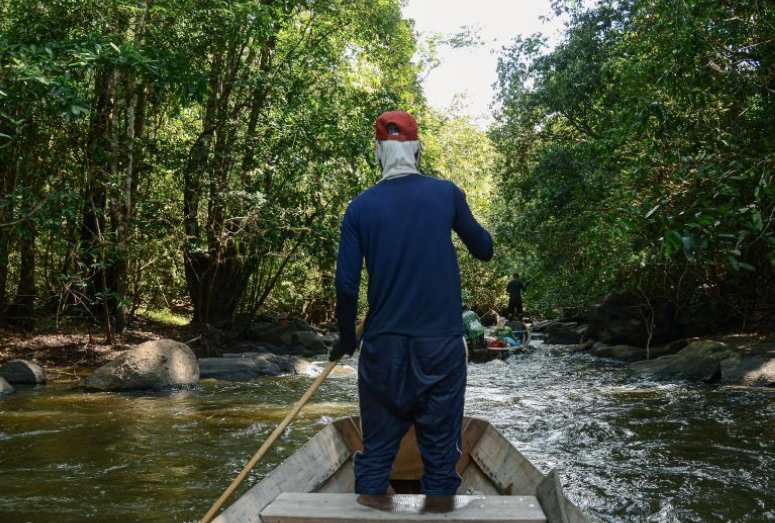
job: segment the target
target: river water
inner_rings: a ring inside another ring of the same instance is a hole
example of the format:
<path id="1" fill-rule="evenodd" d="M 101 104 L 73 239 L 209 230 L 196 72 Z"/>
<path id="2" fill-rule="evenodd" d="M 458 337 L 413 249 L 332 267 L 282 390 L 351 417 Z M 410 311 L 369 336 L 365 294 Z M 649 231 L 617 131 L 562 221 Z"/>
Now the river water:
<path id="1" fill-rule="evenodd" d="M 528 353 L 497 362 L 469 366 L 466 413 L 491 420 L 543 473 L 558 467 L 568 496 L 593 518 L 606 522 L 652 522 L 656 523 L 723 522 L 757 523 L 775 521 L 775 394 L 774 390 L 656 383 L 629 378 L 625 365 L 569 351 L 569 347 L 540 345 Z M 287 376 L 244 382 L 204 381 L 198 390 L 155 394 L 84 394 L 70 385 L 17 388 L 17 394 L 0 398 L 0 522 L 190 522 L 202 516 L 313 380 L 308 376 Z M 241 494 L 333 418 L 357 413 L 356 375 L 350 368 L 329 378 L 288 432 L 250 476 Z"/>

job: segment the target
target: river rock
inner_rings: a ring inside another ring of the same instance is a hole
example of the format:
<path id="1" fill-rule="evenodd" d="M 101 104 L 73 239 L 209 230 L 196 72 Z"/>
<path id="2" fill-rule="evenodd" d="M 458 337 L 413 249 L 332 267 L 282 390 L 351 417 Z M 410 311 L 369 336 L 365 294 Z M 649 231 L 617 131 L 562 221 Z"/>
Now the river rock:
<path id="1" fill-rule="evenodd" d="M 645 375 L 662 380 L 684 380 L 711 383 L 717 383 L 722 381 L 722 371 L 721 362 L 726 359 L 735 356 L 735 352 L 730 345 L 718 341 L 700 340 L 690 343 L 676 354 L 664 356 L 655 359 L 640 361 L 630 364 L 629 369 L 637 375 Z"/>
<path id="2" fill-rule="evenodd" d="M 252 324 L 246 332 L 245 336 L 249 341 L 261 342 L 275 346 L 284 345 L 281 337 L 285 334 L 299 332 L 315 332 L 315 329 L 304 321 L 285 318 L 274 318 L 267 316 L 261 316 L 258 321 Z"/>
<path id="3" fill-rule="evenodd" d="M 4 378 L 10 384 L 45 384 L 47 381 L 47 375 L 43 367 L 35 363 L 26 360 L 16 359 L 5 363 L 0 368 L 0 377 Z"/>
<path id="4" fill-rule="evenodd" d="M 543 320 L 532 323 L 531 328 L 532 333 L 541 333 L 546 331 L 547 328 L 557 321 L 554 320 Z"/>
<path id="5" fill-rule="evenodd" d="M 323 336 L 313 331 L 290 331 L 282 334 L 280 339 L 283 345 L 290 347 L 291 354 L 300 353 L 306 355 L 317 355 L 326 354 L 329 348 Z"/>
<path id="6" fill-rule="evenodd" d="M 4 395 L 11 394 L 15 392 L 14 388 L 2 377 L 0 377 L 0 395 Z"/>
<path id="7" fill-rule="evenodd" d="M 143 343 L 118 356 L 111 362 L 99 368 L 82 382 L 80 386 L 88 390 L 109 391 L 152 391 L 191 388 L 197 386 L 199 379 L 199 368 L 193 351 L 185 344 L 169 339 L 161 339 Z"/>
<path id="8" fill-rule="evenodd" d="M 241 353 L 232 357 L 212 358 L 201 358 L 199 362 L 200 378 L 205 379 L 215 379 L 231 381 L 246 380 L 269 376 L 276 376 L 281 374 L 294 372 L 295 358 L 267 353 Z"/>
<path id="9" fill-rule="evenodd" d="M 546 337 L 543 343 L 550 345 L 575 345 L 580 343 L 585 334 L 587 329 L 587 325 L 581 324 L 574 322 L 553 322 L 545 331 Z"/>
<path id="10" fill-rule="evenodd" d="M 588 336 L 612 345 L 627 345 L 644 347 L 648 344 L 653 346 L 666 344 L 683 336 L 683 330 L 676 318 L 675 305 L 668 301 L 652 300 L 650 304 L 639 293 L 633 292 L 609 294 L 601 302 L 591 306 L 588 315 L 589 323 Z M 649 338 L 649 318 L 653 311 L 654 317 L 651 338 Z"/>
<path id="11" fill-rule="evenodd" d="M 593 340 L 588 339 L 581 342 L 576 346 L 575 351 L 580 352 L 586 352 L 591 350 L 598 342 L 597 343 Z"/>
<path id="12" fill-rule="evenodd" d="M 609 345 L 602 342 L 595 343 L 591 351 L 592 354 L 599 357 L 617 359 L 632 362 L 650 359 L 655 359 L 663 356 L 677 353 L 688 345 L 687 339 L 681 339 L 666 345 L 651 347 L 647 350 L 645 347 L 641 347 L 629 345 Z"/>
<path id="13" fill-rule="evenodd" d="M 724 359 L 720 362 L 722 377 L 720 383 L 751 386 L 775 387 L 775 343 L 760 343 L 744 347 L 737 351 L 731 357 Z"/>

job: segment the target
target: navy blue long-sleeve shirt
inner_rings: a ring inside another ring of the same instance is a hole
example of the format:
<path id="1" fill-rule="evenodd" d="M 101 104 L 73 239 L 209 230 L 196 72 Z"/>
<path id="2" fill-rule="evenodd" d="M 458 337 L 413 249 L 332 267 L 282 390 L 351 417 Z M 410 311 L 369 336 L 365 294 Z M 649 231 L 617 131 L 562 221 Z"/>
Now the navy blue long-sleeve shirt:
<path id="1" fill-rule="evenodd" d="M 487 261 L 493 257 L 493 247 L 491 235 L 475 220 L 461 190 L 451 182 L 416 174 L 383 181 L 363 192 L 350 203 L 342 223 L 336 274 L 337 312 L 342 344 L 347 348 L 354 346 L 358 295 L 362 266 L 364 258 L 369 276 L 368 295 L 369 310 L 363 338 L 370 339 L 387 334 L 414 336 L 450 336 L 463 334 L 460 274 L 451 235 L 454 230 L 474 257 Z"/>

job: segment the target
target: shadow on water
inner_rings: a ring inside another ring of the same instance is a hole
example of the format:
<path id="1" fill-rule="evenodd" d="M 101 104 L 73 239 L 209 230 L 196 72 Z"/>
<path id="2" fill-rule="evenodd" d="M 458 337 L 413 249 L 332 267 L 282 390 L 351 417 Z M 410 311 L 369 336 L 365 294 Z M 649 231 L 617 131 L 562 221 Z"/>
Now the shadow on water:
<path id="1" fill-rule="evenodd" d="M 469 368 L 466 414 L 488 418 L 544 472 L 558 467 L 569 495 L 586 512 L 604 522 L 762 522 L 775 520 L 775 391 L 651 383 L 628 378 L 625 365 L 570 352 L 565 347 L 539 346 L 530 353 Z M 251 382 L 204 381 L 198 390 L 153 394 L 83 394 L 72 386 L 18 387 L 18 393 L 0 399 L 0 477 L 6 478 L 0 491 L 0 520 L 5 523 L 34 522 L 194 521 L 204 513 L 315 378 L 311 375 L 259 379 Z M 331 376 L 295 423 L 251 475 L 239 492 L 244 492 L 333 418 L 357 413 L 356 374 L 347 372 Z"/>

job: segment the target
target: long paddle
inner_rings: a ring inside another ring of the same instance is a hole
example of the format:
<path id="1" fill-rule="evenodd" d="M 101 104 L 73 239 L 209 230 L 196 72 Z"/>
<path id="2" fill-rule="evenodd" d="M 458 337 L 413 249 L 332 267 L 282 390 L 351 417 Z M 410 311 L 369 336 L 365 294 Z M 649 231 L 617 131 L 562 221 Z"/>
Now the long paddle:
<path id="1" fill-rule="evenodd" d="M 283 432 L 304 406 L 337 364 L 339 360 L 338 359 L 329 363 L 307 391 L 259 449 L 248 463 L 201 520 L 200 523 L 209 523 L 227 500 L 239 486 L 249 473 Z"/>

